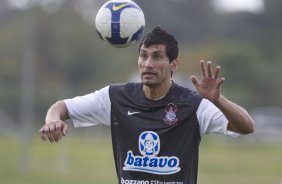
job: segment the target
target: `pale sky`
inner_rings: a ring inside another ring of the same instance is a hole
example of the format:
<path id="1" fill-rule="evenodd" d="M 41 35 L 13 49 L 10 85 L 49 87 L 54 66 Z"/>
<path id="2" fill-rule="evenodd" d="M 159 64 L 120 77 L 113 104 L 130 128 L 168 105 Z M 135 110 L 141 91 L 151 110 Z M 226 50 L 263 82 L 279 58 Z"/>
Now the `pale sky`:
<path id="1" fill-rule="evenodd" d="M 211 0 L 218 11 L 225 12 L 243 11 L 247 11 L 255 13 L 259 13 L 264 11 L 264 0 Z M 11 0 L 7 2 L 9 2 L 11 6 L 19 8 L 25 8 L 29 6 L 31 2 L 36 2 L 36 1 L 41 3 L 41 5 L 57 2 L 59 0 Z M 138 0 L 134 0 L 137 2 L 138 4 Z M 181 0 L 184 1 L 186 0 Z"/>
<path id="2" fill-rule="evenodd" d="M 215 7 L 220 11 L 227 12 L 243 11 L 247 11 L 255 13 L 259 13 L 264 11 L 264 0 L 213 0 L 214 2 Z"/>

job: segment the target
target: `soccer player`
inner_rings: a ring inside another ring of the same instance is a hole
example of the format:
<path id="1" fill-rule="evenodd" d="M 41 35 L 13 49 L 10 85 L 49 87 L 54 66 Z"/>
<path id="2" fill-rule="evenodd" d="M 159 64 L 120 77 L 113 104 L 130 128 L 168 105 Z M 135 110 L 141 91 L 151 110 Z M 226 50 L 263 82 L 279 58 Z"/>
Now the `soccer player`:
<path id="1" fill-rule="evenodd" d="M 104 124 L 111 127 L 111 131 L 116 169 L 119 184 L 128 183 L 143 183 L 147 184 L 157 183 L 197 184 L 199 144 L 202 137 L 207 134 L 215 133 L 233 136 L 252 133 L 254 129 L 254 122 L 246 110 L 222 96 L 220 89 L 224 81 L 219 75 L 221 69 L 218 65 L 214 69 L 211 62 L 200 61 L 200 65 L 203 79 L 199 80 L 194 76 L 190 77 L 198 92 L 179 85 L 172 81 L 172 76 L 179 66 L 178 53 L 178 43 L 175 37 L 159 26 L 157 26 L 141 40 L 139 47 L 138 67 L 142 82 L 138 83 L 112 84 L 89 94 L 59 101 L 51 106 L 46 115 L 45 124 L 39 131 L 42 139 L 52 142 L 57 142 L 67 134 L 67 125 L 64 121 L 71 118 L 75 127 L 85 127 L 100 124 Z"/>

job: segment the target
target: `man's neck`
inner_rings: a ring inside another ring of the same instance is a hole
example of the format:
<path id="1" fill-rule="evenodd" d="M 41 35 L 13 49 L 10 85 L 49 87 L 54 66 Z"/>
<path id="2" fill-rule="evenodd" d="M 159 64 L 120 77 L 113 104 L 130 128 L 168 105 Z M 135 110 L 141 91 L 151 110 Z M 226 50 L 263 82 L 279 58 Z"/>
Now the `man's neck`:
<path id="1" fill-rule="evenodd" d="M 143 85 L 143 90 L 144 94 L 146 97 L 147 98 L 151 100 L 155 100 L 156 101 L 161 99 L 166 96 L 170 89 L 172 85 L 172 81 L 168 81 L 170 82 L 163 83 L 162 85 L 156 86 L 151 86 Z"/>

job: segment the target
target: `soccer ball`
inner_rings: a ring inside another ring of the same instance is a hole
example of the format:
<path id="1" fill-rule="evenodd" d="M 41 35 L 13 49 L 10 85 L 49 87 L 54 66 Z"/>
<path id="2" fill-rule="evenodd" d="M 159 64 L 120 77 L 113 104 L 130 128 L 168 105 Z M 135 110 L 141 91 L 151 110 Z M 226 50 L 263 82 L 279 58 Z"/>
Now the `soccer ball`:
<path id="1" fill-rule="evenodd" d="M 116 47 L 124 47 L 128 46 L 133 43 L 137 42 L 141 37 L 143 33 L 145 25 L 145 20 L 143 12 L 141 8 L 137 4 L 132 1 L 128 0 L 110 0 L 103 5 L 99 10 L 96 16 L 95 24 L 97 32 L 100 38 L 104 41 L 108 42 L 112 45 Z"/>

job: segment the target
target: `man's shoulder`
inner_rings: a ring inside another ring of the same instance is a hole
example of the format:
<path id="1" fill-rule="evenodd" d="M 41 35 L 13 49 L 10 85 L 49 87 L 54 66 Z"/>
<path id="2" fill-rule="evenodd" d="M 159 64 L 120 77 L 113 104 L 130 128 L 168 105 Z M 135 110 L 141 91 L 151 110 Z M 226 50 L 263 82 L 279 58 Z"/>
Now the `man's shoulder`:
<path id="1" fill-rule="evenodd" d="M 109 90 L 110 94 L 125 93 L 129 92 L 133 93 L 132 92 L 140 89 L 142 85 L 141 83 L 133 82 L 130 82 L 126 83 L 122 83 L 112 84 L 109 86 Z"/>
<path id="2" fill-rule="evenodd" d="M 134 82 L 129 82 L 125 83 L 120 83 L 112 84 L 108 87 L 111 89 L 118 89 L 122 90 L 135 88 L 140 86 L 141 84 L 142 83 Z"/>
<path id="3" fill-rule="evenodd" d="M 202 98 L 197 91 L 181 85 L 179 85 L 175 83 L 174 86 L 174 96 L 180 99 L 182 100 L 180 101 L 186 101 L 184 102 L 191 101 L 189 102 L 193 101 L 196 101 L 198 104 L 202 99 Z"/>
<path id="4" fill-rule="evenodd" d="M 188 87 L 183 86 L 176 83 L 174 83 L 174 87 L 177 94 L 178 93 L 182 94 L 182 93 L 186 95 L 193 96 L 198 96 L 198 97 L 200 96 L 198 92 L 197 91 L 192 89 Z"/>

